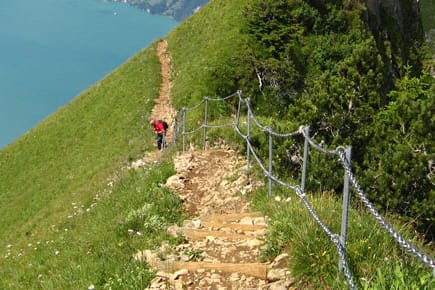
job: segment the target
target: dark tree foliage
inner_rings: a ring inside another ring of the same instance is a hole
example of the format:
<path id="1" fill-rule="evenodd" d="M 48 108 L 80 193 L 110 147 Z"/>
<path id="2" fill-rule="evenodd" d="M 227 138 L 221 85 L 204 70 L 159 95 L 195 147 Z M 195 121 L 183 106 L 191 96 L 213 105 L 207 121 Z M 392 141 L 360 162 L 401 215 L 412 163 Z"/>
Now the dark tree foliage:
<path id="1" fill-rule="evenodd" d="M 239 82 L 245 84 L 244 93 L 250 97 L 255 107 L 260 108 L 256 113 L 275 119 L 285 133 L 303 124 L 310 125 L 311 136 L 333 149 L 341 145 L 352 145 L 352 165 L 374 202 L 381 206 L 416 218 L 427 228 L 433 221 L 433 184 L 427 179 L 430 151 L 434 141 L 432 135 L 415 127 L 418 123 L 413 121 L 426 116 L 426 122 L 432 121 L 433 112 L 428 102 L 422 105 L 422 94 L 404 97 L 403 86 L 411 81 L 401 82 L 398 90 L 390 94 L 394 84 L 403 74 L 388 74 L 392 60 L 400 70 L 407 61 L 414 64 L 411 75 L 419 79 L 420 63 L 419 42 L 411 40 L 419 35 L 401 35 L 394 38 L 394 45 L 380 45 L 378 34 L 373 34 L 373 27 L 369 25 L 366 10 L 359 1 L 279 0 L 255 1 L 245 9 L 246 31 L 249 36 L 249 71 Z M 322 154 L 312 154 L 308 190 L 329 190 L 340 192 L 343 174 L 338 163 L 324 161 Z M 294 178 L 301 164 L 294 164 L 295 157 L 300 156 L 302 144 L 297 140 L 291 142 L 287 141 L 276 144 L 278 155 L 289 157 L 273 161 L 277 170 L 283 174 L 293 170 L 292 174 Z M 413 133 L 412 138 L 416 143 L 410 146 L 408 141 L 392 142 L 404 137 L 401 132 L 404 122 Z M 392 26 L 388 27 L 388 23 L 380 23 L 380 31 L 395 31 L 396 23 L 391 20 Z M 407 122 L 397 119 L 399 105 L 408 115 L 400 114 Z M 415 150 L 421 150 L 424 142 L 426 154 L 416 154 Z M 400 40 L 406 40 L 405 44 L 400 47 Z M 403 28 L 402 34 L 410 32 Z"/>
<path id="2" fill-rule="evenodd" d="M 371 197 L 380 205 L 385 206 L 402 214 L 414 217 L 418 217 L 415 221 L 417 225 L 425 231 L 430 239 L 434 239 L 435 207 L 435 160 L 434 143 L 435 121 L 435 86 L 431 87 L 432 77 L 425 73 L 421 78 L 411 77 L 407 74 L 398 84 L 397 89 L 389 93 L 392 101 L 386 108 L 377 114 L 370 129 L 372 138 L 364 156 L 365 176 L 365 181 Z"/>

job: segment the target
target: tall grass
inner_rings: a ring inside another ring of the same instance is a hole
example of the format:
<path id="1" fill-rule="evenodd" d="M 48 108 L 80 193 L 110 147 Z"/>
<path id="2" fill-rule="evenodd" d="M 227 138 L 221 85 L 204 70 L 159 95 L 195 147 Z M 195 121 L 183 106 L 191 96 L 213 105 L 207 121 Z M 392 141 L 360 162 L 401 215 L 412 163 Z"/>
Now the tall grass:
<path id="1" fill-rule="evenodd" d="M 271 259 L 282 252 L 288 252 L 290 257 L 288 266 L 293 276 L 298 278 L 299 286 L 303 288 L 316 289 L 343 289 L 348 288 L 345 277 L 338 272 L 338 256 L 336 248 L 329 238 L 315 221 L 294 193 L 286 191 L 281 188 L 274 187 L 274 194 L 281 197 L 279 202 L 274 198 L 269 198 L 266 189 L 257 191 L 253 197 L 253 203 L 255 208 L 269 214 L 271 220 L 267 246 L 262 256 L 266 260 Z M 400 247 L 396 243 L 377 223 L 372 216 L 364 211 L 350 208 L 349 218 L 346 253 L 351 272 L 358 287 L 365 289 L 433 289 L 435 281 L 430 270 Z M 332 232 L 340 234 L 342 203 L 337 196 L 327 194 L 311 194 L 307 196 L 309 201 L 321 219 Z M 395 227 L 412 243 L 430 252 L 430 247 L 425 246 L 413 235 L 411 227 L 396 222 Z M 390 217 L 393 221 L 398 219 Z"/>
<path id="2" fill-rule="evenodd" d="M 175 242 L 171 237 L 167 236 L 165 230 L 167 226 L 178 223 L 182 217 L 179 198 L 160 185 L 174 172 L 172 162 L 166 160 L 140 170 L 120 172 L 116 182 L 107 186 L 105 191 L 94 196 L 92 203 L 69 203 L 70 213 L 66 219 L 59 218 L 64 221 L 53 224 L 45 235 L 22 247 L 13 242 L 3 258 L 2 265 L 2 278 L 0 284 L 0 289 L 86 289 L 92 285 L 99 289 L 144 289 L 154 274 L 146 265 L 135 261 L 132 256 L 139 250 L 157 247 L 163 240 Z"/>

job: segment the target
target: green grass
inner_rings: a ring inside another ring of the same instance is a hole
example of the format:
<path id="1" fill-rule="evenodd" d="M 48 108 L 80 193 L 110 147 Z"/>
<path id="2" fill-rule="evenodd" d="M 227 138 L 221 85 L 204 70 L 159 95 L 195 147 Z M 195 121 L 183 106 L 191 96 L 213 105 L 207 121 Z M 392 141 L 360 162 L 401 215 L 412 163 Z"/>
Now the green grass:
<path id="1" fill-rule="evenodd" d="M 420 3 L 420 8 L 422 20 L 423 28 L 427 38 L 431 40 L 428 44 L 432 54 L 432 59 L 435 54 L 435 2 L 431 0 L 421 0 Z M 433 59 L 432 61 L 432 65 L 434 65 L 433 62 L 435 62 Z"/>
<path id="2" fill-rule="evenodd" d="M 268 197 L 267 189 L 257 191 L 253 197 L 254 208 L 269 214 L 271 220 L 267 246 L 263 254 L 263 259 L 269 260 L 283 252 L 288 252 L 291 258 L 288 266 L 291 272 L 298 280 L 298 285 L 303 288 L 314 289 L 324 289 L 328 287 L 332 289 L 343 289 L 348 288 L 345 277 L 338 274 L 338 256 L 336 248 L 328 237 L 308 212 L 299 199 L 293 192 L 274 186 L 274 194 L 282 197 L 280 202 Z M 435 280 L 430 270 L 398 246 L 392 238 L 379 226 L 371 215 L 363 211 L 350 208 L 347 241 L 347 258 L 353 278 L 358 288 L 369 289 L 432 289 L 435 285 Z M 336 196 L 326 194 L 320 195 L 315 194 L 306 196 L 321 219 L 333 233 L 340 235 L 342 203 Z M 424 246 L 421 241 L 416 239 L 410 227 L 396 222 L 394 226 L 407 240 L 426 251 L 430 251 L 430 246 Z M 397 221 L 397 217 L 389 217 L 390 220 Z M 289 196 L 291 200 L 285 201 Z"/>
<path id="3" fill-rule="evenodd" d="M 179 198 L 159 185 L 175 172 L 172 163 L 167 159 L 155 165 L 135 171 L 126 171 L 120 172 L 118 181 L 104 193 L 96 196 L 91 204 L 74 203 L 70 205 L 70 217 L 53 225 L 45 235 L 23 247 L 12 244 L 2 263 L 2 278 L 0 289 L 86 289 L 91 285 L 101 288 L 124 289 L 144 289 L 154 274 L 144 263 L 137 263 L 132 256 L 139 250 L 156 248 L 163 240 L 177 242 L 165 234 L 166 227 L 181 221 Z"/>
<path id="4" fill-rule="evenodd" d="M 169 151 L 166 159 L 150 167 L 132 173 L 121 170 L 129 161 L 139 158 L 144 152 L 155 148 L 154 137 L 147 121 L 160 87 L 160 70 L 155 43 L 144 50 L 9 146 L 0 152 L 0 289 L 86 289 L 92 284 L 98 289 L 143 289 L 154 274 L 146 265 L 135 262 L 132 255 L 138 250 L 158 247 L 162 241 L 177 242 L 164 234 L 164 228 L 183 219 L 178 198 L 160 185 L 174 172 Z M 224 97 L 235 92 L 239 85 L 232 78 L 241 67 L 246 40 L 240 32 L 243 27 L 243 7 L 253 1 L 247 0 L 211 1 L 203 10 L 172 31 L 168 37 L 170 52 L 173 58 L 173 102 L 178 109 L 195 105 L 206 95 L 213 97 Z M 255 192 L 253 201 L 256 208 L 270 214 L 272 222 L 264 258 L 269 259 L 286 249 L 292 256 L 289 266 L 302 285 L 313 288 L 345 288 L 344 278 L 337 278 L 338 258 L 333 245 L 308 215 L 294 194 L 290 203 L 278 203 L 266 197 L 265 191 Z M 370 216 L 352 209 L 350 216 L 348 246 L 350 267 L 359 286 L 369 289 L 390 289 L 405 281 L 410 289 L 423 289 L 434 284 L 429 271 L 400 250 L 384 232 L 378 229 Z M 337 232 L 339 228 L 340 202 L 329 196 L 312 196 L 310 200 L 331 229 Z M 210 139 L 225 138 L 243 151 L 240 138 L 231 130 L 209 130 Z M 226 123 L 231 106 L 215 105 L 209 109 L 219 124 Z M 188 117 L 193 123 L 200 123 L 203 119 L 203 111 L 199 110 Z M 400 231 L 418 244 L 405 228 Z M 203 139 L 200 134 L 192 138 L 199 142 Z"/>
<path id="5" fill-rule="evenodd" d="M 239 88 L 232 78 L 243 54 L 246 41 L 246 36 L 240 32 L 244 23 L 243 9 L 251 0 L 236 0 L 234 1 L 213 1 L 204 7 L 202 12 L 190 18 L 169 34 L 168 38 L 170 51 L 173 57 L 173 66 L 174 72 L 173 76 L 174 84 L 172 91 L 175 106 L 179 109 L 196 105 L 204 96 L 217 97 L 224 97 L 233 93 Z M 228 76 L 228 80 L 218 76 Z"/>
<path id="6" fill-rule="evenodd" d="M 427 32 L 431 29 L 435 29 L 435 3 L 431 0 L 421 0 L 420 3 L 420 9 L 423 25 L 425 32 Z"/>
<path id="7" fill-rule="evenodd" d="M 118 69 L 96 84 L 9 146 L 0 152 L 0 265 L 2 276 L 3 289 L 18 289 L 20 285 L 38 285 L 42 288 L 70 288 L 72 284 L 84 285 L 88 283 L 101 284 L 98 280 L 85 278 L 80 279 L 78 274 L 71 278 L 73 272 L 108 274 L 119 268 L 116 261 L 118 256 L 110 251 L 116 243 L 111 231 L 104 231 L 107 221 L 95 222 L 95 213 L 74 219 L 69 218 L 77 211 L 86 211 L 94 202 L 94 198 L 104 192 L 111 176 L 131 160 L 140 157 L 144 151 L 155 147 L 154 138 L 147 121 L 160 87 L 160 67 L 156 52 L 156 43 L 134 56 Z M 93 241 L 89 246 L 99 252 L 99 258 L 94 256 L 95 264 L 81 261 L 86 257 L 85 241 Z M 115 213 L 108 206 L 106 211 L 100 212 L 101 219 L 107 219 Z M 42 284 L 35 279 L 40 273 L 46 278 Z M 75 239 L 71 242 L 67 238 L 73 231 Z M 131 258 L 131 249 L 127 248 L 126 254 Z M 48 249 L 38 254 L 43 245 Z M 55 251 L 59 251 L 62 255 L 54 256 Z M 109 224 L 113 226 L 113 220 Z"/>

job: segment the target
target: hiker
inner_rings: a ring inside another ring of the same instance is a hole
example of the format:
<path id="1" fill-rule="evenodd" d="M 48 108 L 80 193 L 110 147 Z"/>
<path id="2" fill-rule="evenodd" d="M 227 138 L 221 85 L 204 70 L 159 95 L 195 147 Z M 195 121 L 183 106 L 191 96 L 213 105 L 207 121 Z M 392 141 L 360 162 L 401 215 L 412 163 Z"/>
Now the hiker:
<path id="1" fill-rule="evenodd" d="M 152 119 L 150 122 L 150 125 L 152 125 L 156 134 L 156 137 L 158 150 L 161 150 L 165 148 L 166 146 L 165 138 L 166 132 L 168 126 L 166 122 L 161 120 L 156 120 Z"/>

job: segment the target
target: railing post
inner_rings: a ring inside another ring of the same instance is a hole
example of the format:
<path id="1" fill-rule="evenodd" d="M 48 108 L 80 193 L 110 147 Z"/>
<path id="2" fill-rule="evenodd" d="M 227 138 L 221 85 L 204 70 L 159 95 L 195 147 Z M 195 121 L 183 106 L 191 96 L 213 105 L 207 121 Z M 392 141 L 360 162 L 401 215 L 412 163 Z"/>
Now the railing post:
<path id="1" fill-rule="evenodd" d="M 249 145 L 250 141 L 250 136 L 251 118 L 250 103 L 250 99 L 248 98 L 247 97 L 246 101 L 248 109 L 247 122 L 247 175 L 249 180 L 250 170 L 250 149 Z"/>
<path id="2" fill-rule="evenodd" d="M 203 145 L 203 150 L 207 149 L 206 148 L 206 138 L 208 122 L 208 97 L 206 96 L 204 97 L 205 101 L 205 118 L 204 122 L 205 122 L 204 128 Z"/>
<path id="3" fill-rule="evenodd" d="M 178 138 L 178 128 L 179 112 L 177 112 L 177 114 L 175 116 L 174 121 L 173 138 L 173 143 L 177 148 L 176 144 L 177 146 Z M 178 147 L 177 150 L 178 152 Z"/>
<path id="4" fill-rule="evenodd" d="M 238 106 L 236 118 L 236 122 L 237 126 L 239 125 L 240 115 L 241 107 L 242 91 L 240 90 L 237 91 L 238 99 Z"/>
<path id="5" fill-rule="evenodd" d="M 186 128 L 186 108 L 184 107 L 183 106 L 182 113 L 183 111 L 182 115 L 183 121 L 182 126 L 183 130 L 182 128 L 183 142 L 183 152 L 187 151 L 186 150 L 186 138 L 185 134 Z"/>
<path id="6" fill-rule="evenodd" d="M 306 193 L 305 192 L 306 184 L 306 177 L 308 165 L 309 149 L 309 145 L 308 138 L 304 138 L 304 149 L 303 164 L 302 173 L 301 188 L 302 192 Z M 307 137 L 309 137 L 309 126 L 306 126 L 304 129 Z"/>
<path id="7" fill-rule="evenodd" d="M 349 201 L 350 197 L 349 186 L 349 178 L 348 173 L 347 175 L 345 170 L 344 180 L 343 195 L 342 223 L 341 226 L 341 232 L 340 241 L 342 245 L 344 252 L 345 255 L 346 253 L 346 243 L 347 235 L 348 215 Z M 345 150 L 346 160 L 349 167 L 351 166 L 351 146 L 347 146 Z M 343 270 L 343 262 L 340 258 L 339 265 L 339 272 L 340 274 Z"/>
<path id="8" fill-rule="evenodd" d="M 272 127 L 268 127 L 269 137 L 269 197 L 273 196 L 272 195 L 272 183 L 273 181 L 271 177 L 273 174 L 273 142 L 272 131 Z"/>

